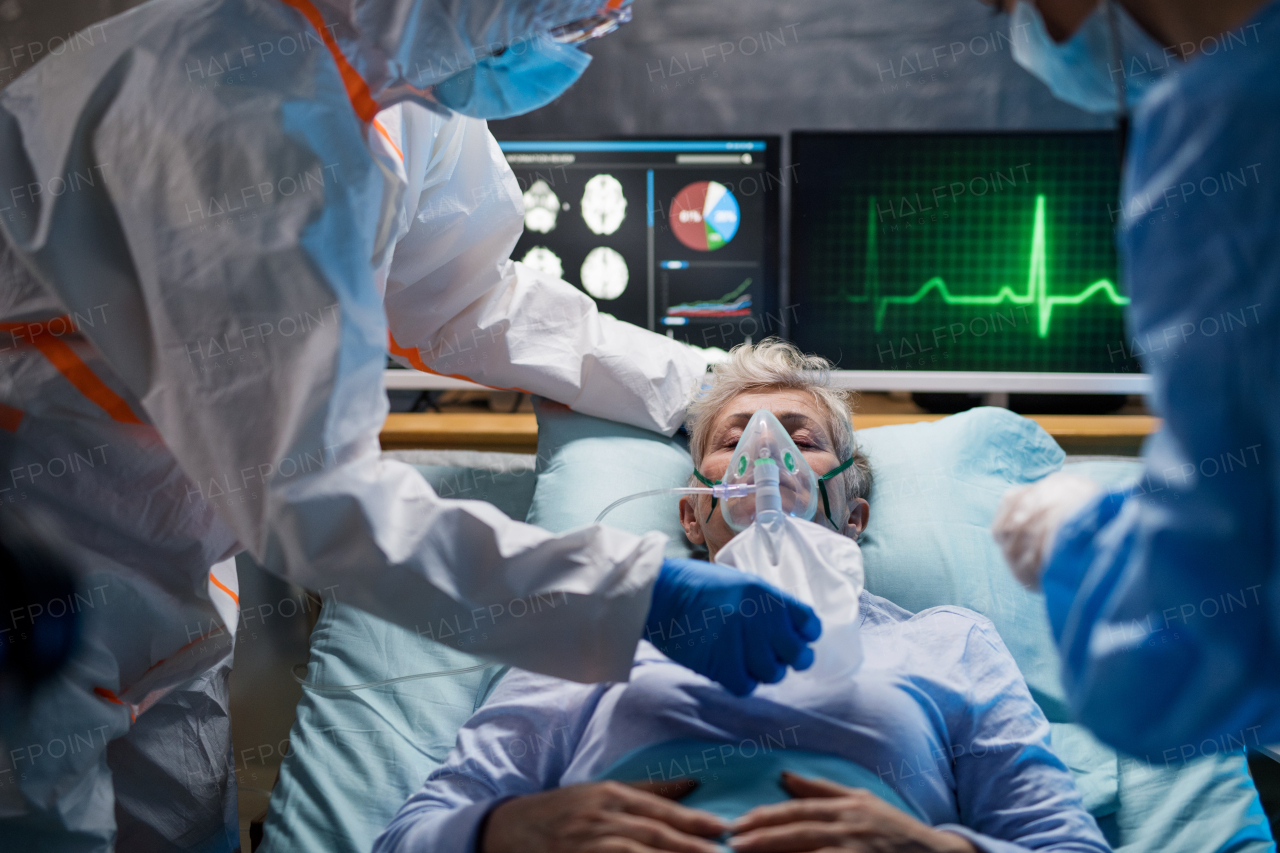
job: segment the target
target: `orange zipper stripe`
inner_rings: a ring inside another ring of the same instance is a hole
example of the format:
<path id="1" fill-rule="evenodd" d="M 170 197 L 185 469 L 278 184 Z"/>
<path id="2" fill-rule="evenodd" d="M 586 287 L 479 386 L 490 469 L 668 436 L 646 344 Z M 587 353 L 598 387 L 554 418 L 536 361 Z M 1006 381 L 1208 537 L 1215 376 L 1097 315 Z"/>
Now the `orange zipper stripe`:
<path id="1" fill-rule="evenodd" d="M 86 397 L 99 406 L 114 420 L 121 423 L 144 424 L 131 409 L 127 402 L 98 377 L 64 340 L 48 331 L 46 325 L 29 338 L 29 342 L 75 387 Z M 33 324 L 21 323 L 0 323 L 0 330 L 8 331 L 29 330 Z M 70 324 L 70 317 L 54 319 L 64 319 Z"/>
<path id="2" fill-rule="evenodd" d="M 389 133 L 381 123 L 375 119 L 373 123 L 376 128 L 391 146 L 398 156 L 403 164 L 404 158 L 403 153 L 393 140 Z"/>
<path id="3" fill-rule="evenodd" d="M 368 85 L 342 52 L 319 11 L 309 0 L 281 0 L 286 4 L 298 10 L 318 32 L 322 40 L 335 61 L 356 114 L 367 124 L 372 122 L 380 108 L 372 96 Z"/>
<path id="4" fill-rule="evenodd" d="M 533 393 L 520 388 L 506 388 L 498 386 L 493 386 L 482 383 L 463 374 L 444 374 L 429 367 L 423 362 L 419 348 L 406 348 L 398 345 L 390 331 L 388 332 L 389 348 L 391 353 L 402 357 L 409 361 L 412 366 L 419 371 L 435 375 L 467 381 L 493 390 L 514 391 L 532 395 Z"/>
<path id="5" fill-rule="evenodd" d="M 106 688 L 100 687 L 93 687 L 93 693 L 106 700 L 114 704 L 128 707 L 123 701 L 118 698 L 114 692 Z M 136 716 L 130 707 L 130 712 L 131 722 L 136 722 Z"/>
<path id="6" fill-rule="evenodd" d="M 235 603 L 239 606 L 239 598 L 236 592 L 233 591 L 217 579 L 211 571 L 209 577 L 214 585 L 232 598 Z"/>

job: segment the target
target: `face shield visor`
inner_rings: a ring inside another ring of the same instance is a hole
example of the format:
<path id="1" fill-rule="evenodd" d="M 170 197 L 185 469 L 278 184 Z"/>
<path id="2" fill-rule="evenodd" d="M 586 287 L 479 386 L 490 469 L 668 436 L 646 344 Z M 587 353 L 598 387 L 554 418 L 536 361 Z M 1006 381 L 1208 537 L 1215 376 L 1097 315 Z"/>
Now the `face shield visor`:
<path id="1" fill-rule="evenodd" d="M 588 41 L 602 37 L 615 31 L 623 24 L 629 22 L 632 16 L 631 4 L 632 0 L 609 0 L 606 4 L 595 14 L 551 30 L 549 35 L 555 41 L 564 44 L 580 45 Z"/>
<path id="2" fill-rule="evenodd" d="M 555 100 L 580 78 L 591 61 L 591 56 L 579 48 L 588 41 L 607 35 L 631 19 L 630 0 L 611 0 L 595 14 L 498 48 L 492 54 L 477 59 L 473 64 L 435 85 L 433 91 L 436 103 L 467 116 L 485 119 L 501 119 L 528 113 Z"/>

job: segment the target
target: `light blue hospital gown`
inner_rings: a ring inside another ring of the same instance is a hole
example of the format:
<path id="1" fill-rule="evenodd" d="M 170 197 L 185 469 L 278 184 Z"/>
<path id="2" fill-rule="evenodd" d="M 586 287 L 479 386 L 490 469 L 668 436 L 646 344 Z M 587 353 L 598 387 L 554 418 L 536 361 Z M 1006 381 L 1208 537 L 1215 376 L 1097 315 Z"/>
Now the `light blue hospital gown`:
<path id="1" fill-rule="evenodd" d="M 584 685 L 517 670 L 509 673 L 483 708 L 465 725 L 449 758 L 404 805 L 374 846 L 375 853 L 473 853 L 479 822 L 501 799 L 594 780 L 622 757 L 637 748 L 676 739 L 728 742 L 747 750 L 789 748 L 839 755 L 872 770 L 932 823 L 962 833 L 982 850 L 1104 851 L 1109 849 L 1091 816 L 1084 809 L 1069 772 L 1049 747 L 1049 726 L 997 632 L 987 618 L 958 607 L 936 607 L 915 615 L 864 591 L 861 601 L 865 662 L 852 684 L 834 686 L 826 695 L 792 705 L 763 695 L 736 698 L 718 685 L 668 660 L 645 641 L 639 647 L 629 683 Z"/>

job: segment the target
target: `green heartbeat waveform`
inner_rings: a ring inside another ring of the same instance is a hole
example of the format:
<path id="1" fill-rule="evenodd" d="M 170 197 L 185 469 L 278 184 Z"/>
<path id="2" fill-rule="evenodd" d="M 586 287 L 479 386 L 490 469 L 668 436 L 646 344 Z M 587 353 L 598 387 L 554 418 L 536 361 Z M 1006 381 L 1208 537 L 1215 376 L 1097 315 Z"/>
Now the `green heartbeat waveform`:
<path id="1" fill-rule="evenodd" d="M 869 218 L 865 275 L 867 293 L 861 296 L 844 295 L 844 299 L 851 303 L 872 303 L 875 309 L 875 331 L 881 331 L 889 305 L 910 305 L 918 303 L 934 290 L 947 305 L 997 305 L 1006 302 L 1016 305 L 1034 305 L 1038 314 L 1038 337 L 1047 338 L 1053 309 L 1058 305 L 1078 306 L 1100 291 L 1115 306 L 1129 305 L 1130 299 L 1118 293 L 1113 282 L 1104 278 L 1094 282 L 1076 295 L 1048 295 L 1047 288 L 1045 221 L 1045 195 L 1037 195 L 1027 282 L 1025 293 L 1018 293 L 1006 285 L 993 295 L 956 295 L 951 293 L 944 279 L 937 275 L 930 279 L 911 295 L 880 295 L 877 222 L 874 195 L 869 200 Z"/>

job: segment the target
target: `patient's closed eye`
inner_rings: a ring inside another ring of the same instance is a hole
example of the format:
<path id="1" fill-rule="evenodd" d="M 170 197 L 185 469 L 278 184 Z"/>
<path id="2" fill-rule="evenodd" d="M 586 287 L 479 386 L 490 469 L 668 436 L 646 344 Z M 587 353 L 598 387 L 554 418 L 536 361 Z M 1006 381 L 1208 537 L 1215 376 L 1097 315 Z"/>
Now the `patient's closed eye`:
<path id="1" fill-rule="evenodd" d="M 814 433 L 812 430 L 806 428 L 797 430 L 790 435 L 792 439 L 799 449 L 806 449 L 821 450 L 826 449 L 827 443 L 824 438 Z"/>

